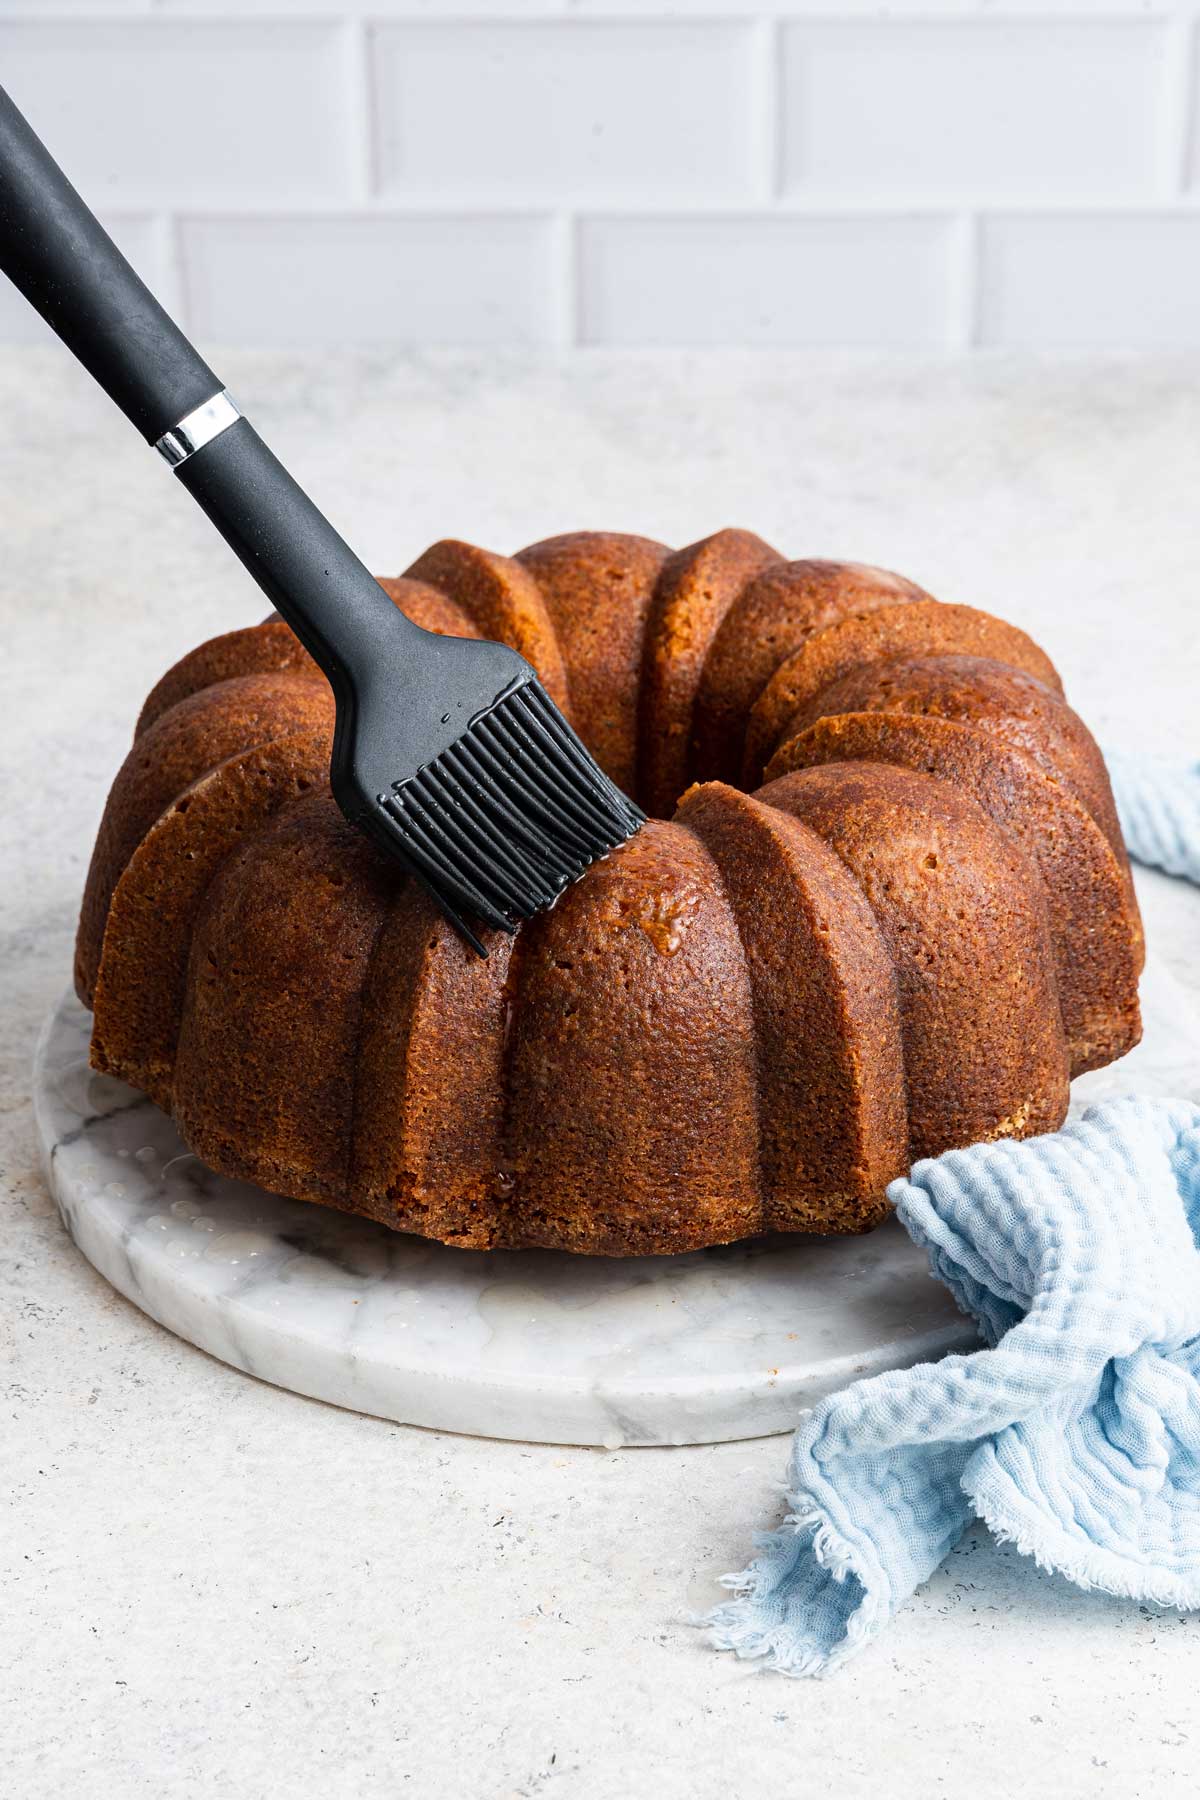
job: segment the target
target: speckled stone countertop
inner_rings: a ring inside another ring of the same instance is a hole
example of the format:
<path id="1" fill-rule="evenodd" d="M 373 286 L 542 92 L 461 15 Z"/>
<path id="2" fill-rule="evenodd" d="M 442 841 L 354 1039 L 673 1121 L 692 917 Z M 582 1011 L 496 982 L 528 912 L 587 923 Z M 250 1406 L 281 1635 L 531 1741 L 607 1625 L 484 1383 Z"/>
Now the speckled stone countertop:
<path id="1" fill-rule="evenodd" d="M 974 1530 L 880 1644 L 830 1684 L 787 1683 L 712 1654 L 684 1616 L 716 1598 L 715 1576 L 747 1561 L 752 1531 L 775 1518 L 787 1440 L 613 1454 L 458 1438 L 362 1418 L 257 1383 L 171 1338 L 106 1287 L 67 1241 L 36 1169 L 27 1075 L 36 1028 L 66 981 L 79 892 L 99 810 L 144 693 L 167 664 L 200 638 L 262 616 L 262 599 L 164 469 L 66 359 L 51 349 L 0 355 L 0 623 L 5 665 L 0 827 L 0 1785 L 17 1800 L 67 1793 L 116 1800 L 383 1795 L 700 1800 L 731 1794 L 1159 1796 L 1194 1792 L 1200 1775 L 1200 1616 L 1186 1619 L 1071 1591 Z M 457 534 L 502 550 L 585 524 L 687 541 L 729 523 L 754 528 L 789 554 L 847 556 L 896 566 L 939 595 L 992 608 L 1034 632 L 1060 665 L 1071 697 L 1101 739 L 1200 756 L 1200 364 L 1180 362 L 937 363 L 771 357 L 300 359 L 239 354 L 216 359 L 240 403 L 376 569 L 397 573 L 434 537 Z M 1160 876 L 1139 877 L 1150 941 L 1200 997 L 1200 894 Z"/>

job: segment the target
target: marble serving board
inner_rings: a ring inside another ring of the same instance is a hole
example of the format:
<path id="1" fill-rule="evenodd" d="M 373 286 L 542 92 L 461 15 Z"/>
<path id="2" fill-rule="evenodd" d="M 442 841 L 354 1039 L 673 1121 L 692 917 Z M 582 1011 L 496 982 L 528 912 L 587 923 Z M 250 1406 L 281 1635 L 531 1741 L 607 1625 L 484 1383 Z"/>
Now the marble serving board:
<path id="1" fill-rule="evenodd" d="M 87 1068 L 90 1014 L 67 997 L 45 1023 L 34 1064 L 35 1109 L 45 1172 L 67 1229 L 86 1257 L 113 1286 L 158 1323 L 238 1369 L 307 1396 L 402 1422 L 478 1435 L 609 1447 L 716 1442 L 788 1431 L 802 1408 L 854 1378 L 973 1347 L 976 1336 L 894 1220 L 864 1238 L 822 1240 L 775 1237 L 673 1257 L 592 1258 L 547 1251 L 472 1252 L 446 1247 L 214 1175 L 184 1148 L 171 1121 L 141 1094 Z M 1200 1096 L 1200 1032 L 1185 996 L 1162 966 L 1151 964 L 1143 981 L 1144 1041 L 1130 1057 L 1077 1083 L 1073 1106 L 1130 1089 Z"/>

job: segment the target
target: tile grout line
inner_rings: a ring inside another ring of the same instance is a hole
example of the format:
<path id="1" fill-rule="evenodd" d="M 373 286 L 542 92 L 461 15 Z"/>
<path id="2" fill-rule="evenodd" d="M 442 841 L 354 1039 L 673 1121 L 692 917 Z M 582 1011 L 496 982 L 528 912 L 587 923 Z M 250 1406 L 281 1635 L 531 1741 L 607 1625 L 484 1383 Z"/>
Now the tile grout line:
<path id="1" fill-rule="evenodd" d="M 172 210 L 165 210 L 157 215 L 164 256 L 167 291 L 162 301 L 182 330 L 191 335 L 191 295 L 187 275 L 187 262 L 184 249 L 182 219 Z"/>
<path id="2" fill-rule="evenodd" d="M 950 243 L 949 293 L 947 347 L 954 352 L 969 352 L 978 348 L 981 317 L 981 224 L 978 213 L 972 209 L 963 211 L 953 222 Z"/>
<path id="3" fill-rule="evenodd" d="M 751 68 L 750 99 L 753 138 L 754 172 L 758 178 L 756 184 L 761 202 L 768 205 L 778 202 L 782 189 L 783 152 L 782 67 L 783 41 L 779 20 L 773 17 L 763 17 L 757 20 L 753 40 L 755 51 Z"/>
<path id="4" fill-rule="evenodd" d="M 571 0 L 545 0 L 541 7 L 461 5 L 436 14 L 415 0 L 396 7 L 373 0 L 328 0 L 327 5 L 281 4 L 276 0 L 225 0 L 220 6 L 196 0 L 116 0 L 109 5 L 86 4 L 84 0 L 0 0 L 0 20 L 116 23 L 153 18 L 167 22 L 209 20 L 228 25 L 244 21 L 290 23 L 308 21 L 467 26 L 563 24 L 666 25 L 695 22 L 720 24 L 795 23 L 805 26 L 884 24 L 890 27 L 953 23 L 969 31 L 976 22 L 1030 25 L 1097 22 L 1142 23 L 1157 16 L 1165 22 L 1186 24 L 1197 16 L 1197 0 L 1159 0 L 1151 9 L 1135 0 L 1088 14 L 1052 4 L 1041 11 L 982 1 L 981 10 L 965 13 L 943 10 L 918 0 L 901 0 L 860 13 L 848 14 L 833 0 L 762 1 L 760 5 L 701 6 L 694 10 L 666 3 L 636 5 L 630 0 L 615 0 L 611 6 L 597 2 L 581 11 Z"/>
<path id="5" fill-rule="evenodd" d="M 305 200 L 264 195 L 239 202 L 222 193 L 172 205 L 157 193 L 129 194 L 117 202 L 100 202 L 98 212 L 107 220 L 150 220 L 166 211 L 183 220 L 255 220 L 264 225 L 309 220 L 454 220 L 475 223 L 557 217 L 570 212 L 582 218 L 697 223 L 764 225 L 773 220 L 812 221 L 843 220 L 880 225 L 896 220 L 958 220 L 967 211 L 1050 220 L 1143 220 L 1147 218 L 1200 218 L 1200 188 L 1172 197 L 1152 194 L 1140 201 L 1125 194 L 1111 198 L 1006 198 L 991 196 L 979 207 L 959 194 L 923 196 L 882 205 L 835 194 L 788 194 L 781 203 L 729 202 L 713 205 L 674 198 L 646 201 L 630 194 L 596 194 L 577 206 L 562 196 L 531 194 L 510 200 L 472 200 L 463 194 L 373 194 L 363 202 L 330 197 Z"/>
<path id="6" fill-rule="evenodd" d="M 1160 132 L 1159 176 L 1163 200 L 1176 201 L 1188 194 L 1190 165 L 1195 127 L 1196 22 L 1194 14 L 1174 15 L 1166 20 L 1166 45 L 1163 80 L 1164 94 Z"/>
<path id="7" fill-rule="evenodd" d="M 151 191 L 100 202 L 98 210 L 105 219 L 151 218 L 166 211 L 185 219 L 300 221 L 311 219 L 441 219 L 479 222 L 552 217 L 571 211 L 583 216 L 650 221 L 764 224 L 774 219 L 801 221 L 837 220 L 873 222 L 915 218 L 953 220 L 973 209 L 990 216 L 1007 214 L 1039 218 L 1126 219 L 1169 216 L 1200 217 L 1200 188 L 1189 187 L 1175 195 L 1072 196 L 990 195 L 980 204 L 957 194 L 924 194 L 878 202 L 836 193 L 790 193 L 777 202 L 754 199 L 713 202 L 675 195 L 663 199 L 622 193 L 597 193 L 576 204 L 565 196 L 534 192 L 512 197 L 424 192 L 373 194 L 361 200 L 330 197 L 310 199 L 264 194 L 243 199 L 217 194 L 172 203 Z"/>
<path id="8" fill-rule="evenodd" d="M 377 169 L 376 165 L 375 88 L 372 63 L 372 24 L 363 18 L 347 18 L 344 22 L 344 83 L 348 112 L 345 123 L 348 135 L 347 146 L 351 160 L 349 173 L 351 194 L 357 209 L 366 210 L 375 196 Z"/>
<path id="9" fill-rule="evenodd" d="M 556 348 L 571 349 L 580 341 L 582 295 L 580 289 L 580 224 L 573 211 L 556 211 L 551 220 L 552 342 Z"/>
<path id="10" fill-rule="evenodd" d="M 701 7 L 697 11 L 661 3 L 638 7 L 625 0 L 578 9 L 568 0 L 549 0 L 539 9 L 470 6 L 435 13 L 415 1 L 393 8 L 374 0 L 330 0 L 323 6 L 227 1 L 218 6 L 197 0 L 135 0 L 131 5 L 112 0 L 111 6 L 39 0 L 0 0 L 0 22 L 63 24 L 121 24 L 135 22 L 242 24 L 340 23 L 479 28 L 575 24 L 624 27 L 696 25 L 780 28 L 788 24 L 851 29 L 873 24 L 901 30 L 907 26 L 953 24 L 968 33 L 975 24 L 1074 25 L 1083 31 L 1088 23 L 1144 23 L 1157 17 L 1164 25 L 1186 28 L 1198 17 L 1198 0 L 1160 0 L 1152 10 L 1131 0 L 1122 6 L 1086 14 L 1050 4 L 1043 12 L 999 4 L 966 14 L 940 10 L 919 0 L 907 0 L 849 15 L 832 0 L 802 0 L 790 7 L 786 0 L 764 0 L 759 6 Z"/>

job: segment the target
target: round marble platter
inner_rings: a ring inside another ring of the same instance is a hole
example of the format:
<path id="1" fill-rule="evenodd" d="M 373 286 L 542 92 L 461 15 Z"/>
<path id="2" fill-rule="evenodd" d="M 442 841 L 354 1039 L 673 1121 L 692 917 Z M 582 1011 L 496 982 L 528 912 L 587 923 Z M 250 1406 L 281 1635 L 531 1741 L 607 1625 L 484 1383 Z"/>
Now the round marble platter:
<path id="1" fill-rule="evenodd" d="M 216 1176 L 185 1150 L 171 1121 L 142 1095 L 87 1068 L 90 1015 L 71 997 L 45 1022 L 34 1065 L 35 1110 L 45 1173 L 67 1229 L 88 1260 L 114 1287 L 161 1325 L 240 1370 L 307 1396 L 406 1423 L 486 1436 L 609 1447 L 717 1442 L 787 1431 L 816 1399 L 857 1377 L 972 1348 L 977 1337 L 894 1220 L 864 1238 L 822 1240 L 775 1237 L 673 1257 L 591 1258 L 546 1251 L 468 1252 L 391 1232 L 378 1225 Z M 1073 1107 L 1121 1090 L 1200 1095 L 1200 1031 L 1186 997 L 1163 967 L 1151 963 L 1143 980 L 1144 1041 L 1128 1058 L 1077 1083 Z"/>

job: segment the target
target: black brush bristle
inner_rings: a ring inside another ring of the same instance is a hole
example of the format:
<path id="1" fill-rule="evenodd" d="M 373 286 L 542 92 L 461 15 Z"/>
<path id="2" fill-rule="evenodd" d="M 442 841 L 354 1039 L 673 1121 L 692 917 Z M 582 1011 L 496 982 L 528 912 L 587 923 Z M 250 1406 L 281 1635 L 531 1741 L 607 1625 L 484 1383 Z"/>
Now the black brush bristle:
<path id="1" fill-rule="evenodd" d="M 392 847 L 431 891 L 481 956 L 487 951 L 450 907 L 462 908 L 490 927 L 512 932 L 520 921 L 548 907 L 588 866 L 628 839 L 645 822 L 645 815 L 608 779 L 536 679 L 517 684 L 474 720 L 458 740 L 411 778 L 397 782 L 378 800 Z"/>

